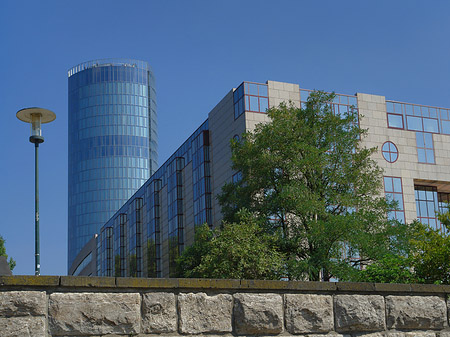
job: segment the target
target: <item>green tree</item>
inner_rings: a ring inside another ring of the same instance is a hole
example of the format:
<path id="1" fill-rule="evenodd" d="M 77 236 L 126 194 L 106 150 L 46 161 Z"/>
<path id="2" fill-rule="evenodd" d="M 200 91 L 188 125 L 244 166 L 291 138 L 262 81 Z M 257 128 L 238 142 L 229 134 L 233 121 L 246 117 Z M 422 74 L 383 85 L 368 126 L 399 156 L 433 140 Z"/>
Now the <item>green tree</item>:
<path id="1" fill-rule="evenodd" d="M 423 280 L 419 278 L 413 271 L 411 258 L 399 255 L 390 254 L 368 266 L 363 270 L 359 272 L 355 278 L 350 281 L 383 283 L 423 283 Z"/>
<path id="2" fill-rule="evenodd" d="M 417 278 L 424 283 L 450 284 L 450 237 L 447 233 L 440 230 L 436 230 L 417 222 L 415 225 L 414 236 L 411 242 L 412 249 L 410 255 L 412 267 Z M 441 220 L 446 215 L 439 215 Z"/>
<path id="3" fill-rule="evenodd" d="M 0 237 L 0 256 L 5 256 L 7 260 L 8 259 L 8 255 L 6 254 L 5 241 L 1 235 Z M 10 257 L 8 263 L 11 271 L 15 268 L 16 264 L 15 260 L 11 258 Z"/>
<path id="4" fill-rule="evenodd" d="M 212 231 L 207 224 L 197 227 L 194 244 L 186 249 L 177 261 L 178 263 L 179 276 L 184 277 L 213 278 L 252 279 L 278 279 L 283 275 L 284 263 L 282 253 L 278 251 L 276 238 L 268 233 L 250 212 L 243 210 L 237 213 L 238 222 L 234 223 L 223 223 L 222 227 Z"/>
<path id="5" fill-rule="evenodd" d="M 408 226 L 385 219 L 387 212 L 391 207 L 381 194 L 382 171 L 370 157 L 377 149 L 362 147 L 360 140 L 364 137 L 367 131 L 360 128 L 357 114 L 352 110 L 336 116 L 330 103 L 335 95 L 315 92 L 310 95 L 305 108 L 283 104 L 267 111 L 272 122 L 257 125 L 254 131 L 245 133 L 240 141 L 232 141 L 232 155 L 233 169 L 242 173 L 242 181 L 226 184 L 218 198 L 225 218 L 229 222 L 235 219 L 236 211 L 244 207 L 265 223 L 268 233 L 280 233 L 279 247 L 286 255 L 287 276 L 291 279 L 328 280 L 332 277 L 349 278 L 358 271 L 353 266 L 364 266 L 380 259 L 390 253 L 403 249 Z"/>

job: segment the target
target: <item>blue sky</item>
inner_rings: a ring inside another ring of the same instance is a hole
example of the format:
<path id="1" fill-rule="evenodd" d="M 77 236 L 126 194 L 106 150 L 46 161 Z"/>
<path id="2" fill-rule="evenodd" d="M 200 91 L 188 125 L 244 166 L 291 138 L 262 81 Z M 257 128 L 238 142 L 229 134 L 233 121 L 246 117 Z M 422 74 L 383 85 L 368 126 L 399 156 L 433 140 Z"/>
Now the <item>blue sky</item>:
<path id="1" fill-rule="evenodd" d="M 273 80 L 297 83 L 303 88 L 325 90 L 348 94 L 362 92 L 383 95 L 389 99 L 450 108 L 450 19 L 450 1 L 364 1 L 238 0 L 216 1 L 162 1 L 83 1 L 35 1 L 5 0 L 0 2 L 0 133 L 3 142 L 0 152 L 0 233 L 6 240 L 7 253 L 18 261 L 14 274 L 34 274 L 34 148 L 28 141 L 29 127 L 15 118 L 15 114 L 20 108 L 38 106 L 53 110 L 57 116 L 56 121 L 43 127 L 45 142 L 40 148 L 41 220 L 41 274 L 65 276 L 67 256 L 67 70 L 74 65 L 92 59 L 121 57 L 141 59 L 149 62 L 153 68 L 157 83 L 159 131 L 159 160 L 160 164 L 206 119 L 207 114 L 230 89 L 237 86 L 244 80 L 262 82 Z"/>

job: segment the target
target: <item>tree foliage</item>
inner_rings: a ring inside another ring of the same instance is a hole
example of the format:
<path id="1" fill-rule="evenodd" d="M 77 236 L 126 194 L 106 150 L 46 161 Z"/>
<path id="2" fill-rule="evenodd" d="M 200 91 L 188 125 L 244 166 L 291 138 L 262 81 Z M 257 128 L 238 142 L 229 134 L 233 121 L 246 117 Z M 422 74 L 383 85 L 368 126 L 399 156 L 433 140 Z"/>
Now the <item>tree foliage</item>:
<path id="1" fill-rule="evenodd" d="M 6 254 L 5 241 L 1 235 L 0 237 L 0 256 L 5 256 L 8 260 L 8 255 Z M 9 259 L 8 263 L 11 271 L 13 270 L 16 265 L 16 263 L 14 259 L 10 258 Z"/>
<path id="2" fill-rule="evenodd" d="M 386 219 L 387 209 L 392 208 L 381 195 L 382 171 L 370 157 L 377 149 L 363 147 L 360 141 L 367 132 L 359 127 L 357 114 L 352 111 L 338 115 L 334 113 L 331 104 L 335 95 L 316 92 L 311 94 L 304 108 L 283 104 L 268 111 L 271 122 L 257 125 L 256 130 L 244 134 L 241 141 L 232 141 L 232 155 L 233 169 L 242 173 L 241 182 L 225 184 L 219 199 L 225 219 L 229 222 L 235 221 L 238 209 L 245 208 L 265 224 L 267 234 L 278 234 L 278 245 L 286 257 L 285 263 L 287 276 L 291 279 L 328 280 L 332 277 L 349 278 L 358 271 L 353 266 L 364 266 L 381 259 L 389 253 L 404 250 L 408 226 Z"/>
<path id="3" fill-rule="evenodd" d="M 440 230 L 430 228 L 422 224 L 416 223 L 413 239 L 411 241 L 411 247 L 412 247 L 410 255 L 412 268 L 418 280 L 424 283 L 450 284 L 450 237 L 447 233 Z"/>
<path id="4" fill-rule="evenodd" d="M 444 231 L 431 228 L 415 220 L 410 228 L 408 249 L 405 255 L 389 255 L 369 266 L 355 277 L 352 281 L 392 283 L 418 283 L 441 284 L 450 284 L 450 236 Z M 441 215 L 439 215 L 440 220 L 447 215 Z"/>
<path id="5" fill-rule="evenodd" d="M 223 223 L 222 227 L 212 231 L 206 224 L 197 228 L 194 244 L 186 249 L 178 260 L 179 276 L 184 277 L 216 278 L 251 279 L 279 279 L 283 274 L 284 260 L 276 245 L 277 241 L 273 235 L 268 234 L 256 218 L 246 210 L 241 210 L 236 216 L 238 221 L 234 223 Z"/>

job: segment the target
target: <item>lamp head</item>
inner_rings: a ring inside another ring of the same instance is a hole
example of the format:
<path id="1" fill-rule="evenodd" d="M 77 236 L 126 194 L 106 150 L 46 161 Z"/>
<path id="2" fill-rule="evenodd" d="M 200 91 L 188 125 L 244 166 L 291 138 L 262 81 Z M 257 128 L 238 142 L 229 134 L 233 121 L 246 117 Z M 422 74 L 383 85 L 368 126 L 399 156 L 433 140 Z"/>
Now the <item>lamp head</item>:
<path id="1" fill-rule="evenodd" d="M 38 144 L 43 142 L 45 140 L 42 136 L 41 124 L 48 123 L 56 119 L 55 113 L 49 110 L 35 107 L 31 108 L 27 108 L 19 110 L 16 114 L 16 117 L 20 120 L 31 124 L 31 135 L 29 139 L 32 143 Z"/>

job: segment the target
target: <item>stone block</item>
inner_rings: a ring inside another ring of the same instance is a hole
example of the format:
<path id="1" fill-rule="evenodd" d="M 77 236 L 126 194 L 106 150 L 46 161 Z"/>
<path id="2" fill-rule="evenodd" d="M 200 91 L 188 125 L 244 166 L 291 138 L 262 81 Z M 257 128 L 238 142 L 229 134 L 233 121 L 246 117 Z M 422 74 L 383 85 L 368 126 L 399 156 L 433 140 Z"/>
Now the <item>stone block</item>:
<path id="1" fill-rule="evenodd" d="M 179 319 L 179 332 L 186 334 L 214 333 L 232 332 L 232 296 L 227 294 L 221 294 L 213 296 L 209 296 L 204 293 L 181 293 L 178 297 Z"/>
<path id="2" fill-rule="evenodd" d="M 6 317 L 11 316 L 26 316 L 30 315 L 37 316 L 42 316 L 46 315 L 46 308 L 47 300 L 45 292 L 33 291 L 9 291 L 5 292 L 0 292 L 0 316 Z"/>
<path id="3" fill-rule="evenodd" d="M 141 298 L 138 293 L 55 293 L 50 295 L 48 315 L 50 333 L 53 335 L 61 335 L 130 334 L 135 334 L 140 332 L 140 310 Z"/>
<path id="4" fill-rule="evenodd" d="M 17 337 L 46 337 L 47 335 L 45 327 L 45 317 L 41 316 L 40 317 L 26 316 L 18 317 L 0 318 L 0 336 Z"/>
<path id="5" fill-rule="evenodd" d="M 252 335 L 260 335 L 277 334 L 283 331 L 283 308 L 281 295 L 277 294 L 248 294 L 240 293 L 234 295 L 235 302 L 234 305 L 234 319 L 236 332 L 239 334 Z"/>
<path id="6" fill-rule="evenodd" d="M 382 296 L 378 295 L 336 295 L 334 299 L 334 305 L 336 329 L 338 331 L 376 331 L 385 329 L 385 319 L 384 300 Z"/>
<path id="7" fill-rule="evenodd" d="M 447 317 L 445 300 L 443 298 L 436 296 L 391 296 L 386 296 L 386 305 L 387 327 L 390 329 L 419 329 L 423 330 L 432 329 L 441 329 L 447 326 Z"/>
<path id="8" fill-rule="evenodd" d="M 176 301 L 175 294 L 162 292 L 160 293 L 149 293 L 143 294 L 142 303 L 142 333 L 168 333 L 177 331 L 177 322 Z"/>
<path id="9" fill-rule="evenodd" d="M 298 294 L 287 294 L 285 297 L 285 310 L 286 328 L 291 334 L 306 333 L 317 333 L 328 332 L 334 330 L 333 307 L 332 297 L 328 295 Z"/>

